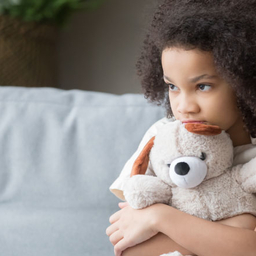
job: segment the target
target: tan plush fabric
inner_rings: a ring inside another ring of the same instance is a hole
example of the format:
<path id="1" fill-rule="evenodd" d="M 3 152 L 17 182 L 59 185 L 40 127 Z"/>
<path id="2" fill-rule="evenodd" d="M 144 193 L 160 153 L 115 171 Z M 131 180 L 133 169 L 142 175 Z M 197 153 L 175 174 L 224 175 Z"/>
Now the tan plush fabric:
<path id="1" fill-rule="evenodd" d="M 113 182 L 110 187 L 110 191 L 115 195 L 122 200 L 125 200 L 123 193 L 124 186 L 130 177 L 131 172 L 134 162 L 148 141 L 154 136 L 155 136 L 162 127 L 167 124 L 174 121 L 173 119 L 162 118 L 150 127 L 145 134 L 142 139 L 135 153 L 131 157 L 125 164 L 119 176 Z M 251 143 L 246 145 L 238 146 L 234 148 L 234 153 L 233 166 L 240 164 L 244 164 L 248 162 L 253 158 L 256 157 L 256 139 L 252 138 Z M 151 164 L 149 163 L 147 171 L 147 174 L 151 173 Z"/>
<path id="2" fill-rule="evenodd" d="M 233 149 L 232 142 L 227 134 L 223 131 L 218 135 L 205 136 L 188 132 L 180 121 L 165 124 L 158 132 L 155 138 L 154 145 L 150 153 L 150 162 L 155 175 L 137 175 L 128 179 L 124 188 L 124 194 L 125 198 L 132 207 L 136 209 L 143 208 L 155 203 L 165 203 L 185 212 L 209 220 L 218 220 L 234 216 L 243 213 L 250 213 L 256 216 L 256 196 L 252 193 L 256 193 L 256 158 L 251 159 L 248 163 L 237 165 L 232 168 L 233 160 Z M 201 184 L 195 187 L 187 189 L 176 185 L 181 183 L 188 184 L 200 175 L 200 171 L 198 168 L 200 162 L 207 167 L 207 173 Z M 191 161 L 188 165 L 190 169 L 188 173 L 180 175 L 176 173 L 176 164 L 172 170 L 172 163 L 178 159 L 183 159 L 180 163 L 184 164 L 184 156 L 188 156 Z M 201 161 L 202 152 L 206 157 Z M 174 177 L 171 173 L 175 173 Z"/>
<path id="3" fill-rule="evenodd" d="M 109 188 L 111 192 L 121 200 L 125 200 L 123 193 L 123 190 L 125 185 L 127 181 L 130 177 L 132 168 L 135 161 L 141 152 L 144 147 L 151 138 L 157 134 L 159 129 L 164 125 L 168 123 L 173 121 L 173 119 L 162 118 L 155 123 L 147 130 L 140 143 L 137 150 L 125 164 L 118 178 L 111 184 L 110 188 Z M 151 168 L 151 164 L 149 163 L 147 171 L 147 173 L 149 173 Z"/>

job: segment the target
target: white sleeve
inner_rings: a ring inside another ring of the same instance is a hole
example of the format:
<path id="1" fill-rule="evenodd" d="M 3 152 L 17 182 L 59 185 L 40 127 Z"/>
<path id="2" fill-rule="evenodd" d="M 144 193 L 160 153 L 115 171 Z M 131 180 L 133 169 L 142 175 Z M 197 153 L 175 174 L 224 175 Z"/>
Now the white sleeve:
<path id="1" fill-rule="evenodd" d="M 151 126 L 145 134 L 136 151 L 132 156 L 126 163 L 121 172 L 118 178 L 114 181 L 110 187 L 110 191 L 115 195 L 122 200 L 126 200 L 125 199 L 123 195 L 124 184 L 126 183 L 127 179 L 129 179 L 132 168 L 133 165 L 135 161 L 144 147 L 151 138 L 157 134 L 158 129 L 168 122 L 173 121 L 173 119 L 162 118 Z"/>

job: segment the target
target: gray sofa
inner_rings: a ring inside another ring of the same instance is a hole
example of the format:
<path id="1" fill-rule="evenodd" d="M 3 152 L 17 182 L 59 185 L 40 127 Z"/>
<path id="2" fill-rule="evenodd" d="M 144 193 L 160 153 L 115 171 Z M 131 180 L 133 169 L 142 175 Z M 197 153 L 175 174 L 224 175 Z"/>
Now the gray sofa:
<path id="1" fill-rule="evenodd" d="M 105 234 L 109 216 L 118 209 L 117 204 L 119 200 L 109 192 L 109 186 L 118 176 L 125 162 L 136 149 L 140 140 L 147 129 L 157 120 L 164 116 L 164 109 L 147 103 L 143 96 L 139 94 L 128 94 L 119 96 L 110 94 L 77 90 L 71 90 L 67 91 L 53 88 L 29 88 L 0 86 L 0 185 L 0 254 L 6 256 L 113 256 L 113 248 Z"/>

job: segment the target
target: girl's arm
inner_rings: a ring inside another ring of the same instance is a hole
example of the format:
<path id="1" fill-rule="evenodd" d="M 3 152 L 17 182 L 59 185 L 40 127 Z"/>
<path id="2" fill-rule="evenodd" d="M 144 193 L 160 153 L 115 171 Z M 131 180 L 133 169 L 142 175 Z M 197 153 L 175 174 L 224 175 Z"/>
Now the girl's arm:
<path id="1" fill-rule="evenodd" d="M 198 218 L 177 210 L 166 205 L 159 205 L 156 205 L 154 220 L 155 220 L 154 227 L 156 231 L 164 233 L 166 235 L 182 246 L 193 252 L 197 255 L 208 256 L 238 256 L 242 255 L 251 256 L 256 255 L 256 233 L 252 230 L 228 226 L 217 222 L 211 222 Z"/>
<path id="2" fill-rule="evenodd" d="M 122 254 L 122 256 L 157 256 L 170 252 L 178 251 L 184 255 L 194 256 L 196 254 L 194 254 L 187 250 L 186 249 L 175 242 L 167 236 L 161 233 L 158 233 L 157 235 L 144 242 L 133 247 L 131 247 L 125 250 Z"/>
<path id="3" fill-rule="evenodd" d="M 167 236 L 161 233 L 158 233 L 157 235 L 146 241 L 138 245 L 129 248 L 123 252 L 122 256 L 152 256 L 159 255 L 177 250 L 178 251 L 184 255 L 195 255 L 184 248 L 175 242 Z M 256 218 L 251 215 L 247 214 L 243 214 L 243 215 L 238 216 L 224 220 L 218 222 L 230 226 L 234 226 L 242 228 L 250 229 L 256 231 Z"/>
<path id="4" fill-rule="evenodd" d="M 134 210 L 128 206 L 111 216 L 110 221 L 113 224 L 107 229 L 107 233 L 110 237 L 110 241 L 115 245 L 115 254 L 119 256 L 125 249 L 124 256 L 134 256 L 141 255 L 153 256 L 175 250 L 179 250 L 184 254 L 190 251 L 197 255 L 204 256 L 222 256 L 255 255 L 256 249 L 256 232 L 247 229 L 227 226 L 220 223 L 212 222 L 197 218 L 177 210 L 169 206 L 161 204 L 157 204 L 141 210 Z M 229 225 L 240 226 L 235 222 L 235 218 L 229 220 L 229 223 L 222 223 Z M 154 235 L 159 232 L 164 234 Z"/>

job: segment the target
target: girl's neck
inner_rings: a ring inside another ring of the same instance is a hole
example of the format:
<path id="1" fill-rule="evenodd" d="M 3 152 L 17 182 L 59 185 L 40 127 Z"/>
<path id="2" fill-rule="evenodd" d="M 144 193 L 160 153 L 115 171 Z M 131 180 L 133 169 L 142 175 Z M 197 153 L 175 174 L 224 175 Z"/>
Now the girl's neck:
<path id="1" fill-rule="evenodd" d="M 233 145 L 234 147 L 243 145 L 252 143 L 251 142 L 251 138 L 249 132 L 246 131 L 244 127 L 244 125 L 241 119 L 239 119 L 236 124 L 232 126 L 229 130 L 225 131 L 230 135 L 231 141 L 232 139 Z"/>

